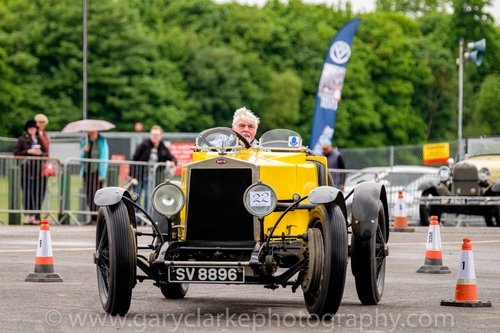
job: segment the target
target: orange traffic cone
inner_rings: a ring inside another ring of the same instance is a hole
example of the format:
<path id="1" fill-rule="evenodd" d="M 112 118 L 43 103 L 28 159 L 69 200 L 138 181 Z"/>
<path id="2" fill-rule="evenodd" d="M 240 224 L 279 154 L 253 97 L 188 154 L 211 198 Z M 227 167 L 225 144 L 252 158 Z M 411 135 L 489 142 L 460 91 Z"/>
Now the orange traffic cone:
<path id="1" fill-rule="evenodd" d="M 392 231 L 399 231 L 414 232 L 415 230 L 414 228 L 410 228 L 408 225 L 407 210 L 406 203 L 403 197 L 403 192 L 399 190 L 398 196 L 394 208 L 394 217 L 395 215 L 394 223 L 394 227 Z"/>
<path id="2" fill-rule="evenodd" d="M 417 271 L 417 273 L 429 273 L 438 274 L 451 273 L 448 267 L 443 265 L 441 245 L 440 229 L 438 220 L 438 216 L 432 216 L 428 231 L 428 234 L 426 246 L 426 252 L 424 265 L 420 267 Z"/>
<path id="3" fill-rule="evenodd" d="M 54 271 L 52 248 L 50 232 L 49 227 L 48 220 L 42 219 L 40 226 L 39 238 L 35 262 L 35 272 L 28 275 L 25 280 L 27 282 L 63 282 L 62 278 L 56 273 Z"/>
<path id="4" fill-rule="evenodd" d="M 464 238 L 463 241 L 462 250 L 457 277 L 457 281 L 454 301 L 441 301 L 441 306 L 451 306 L 474 307 L 491 307 L 491 302 L 483 302 L 478 299 L 476 281 L 475 270 L 471 242 L 469 238 Z"/>

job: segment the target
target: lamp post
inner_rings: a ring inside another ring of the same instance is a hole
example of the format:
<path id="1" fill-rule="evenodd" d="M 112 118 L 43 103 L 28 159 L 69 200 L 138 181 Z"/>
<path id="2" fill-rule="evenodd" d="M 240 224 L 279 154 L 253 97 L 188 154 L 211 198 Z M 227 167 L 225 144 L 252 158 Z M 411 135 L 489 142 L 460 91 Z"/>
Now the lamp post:
<path id="1" fill-rule="evenodd" d="M 82 0 L 83 22 L 83 37 L 82 56 L 83 54 L 82 61 L 83 62 L 82 69 L 83 72 L 82 75 L 83 80 L 82 85 L 82 119 L 87 119 L 87 26 L 88 0 Z"/>
<path id="2" fill-rule="evenodd" d="M 475 42 L 471 42 L 467 43 L 467 51 L 464 52 L 464 40 L 462 37 L 459 42 L 459 56 L 456 60 L 458 67 L 458 146 L 458 157 L 459 161 L 464 159 L 464 151 L 462 135 L 463 102 L 463 65 L 465 60 L 471 60 L 475 62 L 477 66 L 481 65 L 483 59 L 486 46 L 485 38 Z"/>
<path id="3" fill-rule="evenodd" d="M 458 106 L 458 159 L 459 161 L 463 160 L 463 155 L 464 149 L 463 151 L 462 130 L 462 126 L 463 104 L 463 48 L 464 40 L 462 37 L 459 42 L 459 58 L 457 59 L 458 65 Z"/>

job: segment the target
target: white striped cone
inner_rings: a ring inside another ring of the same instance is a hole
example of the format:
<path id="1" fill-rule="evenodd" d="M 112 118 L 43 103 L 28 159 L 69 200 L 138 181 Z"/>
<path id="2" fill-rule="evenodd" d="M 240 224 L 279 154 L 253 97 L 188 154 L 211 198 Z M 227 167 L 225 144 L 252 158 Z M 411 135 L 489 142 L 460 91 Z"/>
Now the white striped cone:
<path id="1" fill-rule="evenodd" d="M 408 227 L 407 209 L 405 200 L 404 200 L 403 196 L 403 192 L 400 191 L 398 194 L 398 198 L 396 201 L 394 209 L 394 217 L 395 215 L 394 226 L 396 228 L 401 228 Z"/>
<path id="2" fill-rule="evenodd" d="M 52 246 L 48 220 L 41 220 L 39 238 L 37 247 L 37 251 L 35 261 L 35 272 L 30 274 L 26 277 L 25 281 L 30 282 L 62 282 L 62 278 L 56 273 L 54 273 Z"/>
<path id="3" fill-rule="evenodd" d="M 420 267 L 417 271 L 417 273 L 435 273 L 439 274 L 448 273 L 452 273 L 447 266 L 443 266 L 442 253 L 441 243 L 440 228 L 437 216 L 432 216 L 428 231 L 426 246 L 426 252 L 424 265 Z"/>
<path id="4" fill-rule="evenodd" d="M 475 307 L 491 307 L 491 302 L 483 302 L 478 299 L 477 290 L 476 279 L 473 255 L 471 242 L 469 238 L 464 238 L 463 240 L 462 249 L 457 276 L 457 280 L 455 292 L 455 299 L 452 301 L 441 301 L 441 305 L 450 306 Z"/>

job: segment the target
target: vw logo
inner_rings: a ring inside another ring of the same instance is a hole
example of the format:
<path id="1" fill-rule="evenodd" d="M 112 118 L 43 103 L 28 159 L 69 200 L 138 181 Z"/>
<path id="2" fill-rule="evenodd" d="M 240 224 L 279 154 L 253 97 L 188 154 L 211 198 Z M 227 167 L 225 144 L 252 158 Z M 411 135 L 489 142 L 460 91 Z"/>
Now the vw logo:
<path id="1" fill-rule="evenodd" d="M 350 45 L 343 41 L 336 41 L 331 47 L 329 53 L 330 57 L 332 61 L 338 64 L 342 64 L 346 63 L 349 59 L 351 54 L 351 50 Z"/>

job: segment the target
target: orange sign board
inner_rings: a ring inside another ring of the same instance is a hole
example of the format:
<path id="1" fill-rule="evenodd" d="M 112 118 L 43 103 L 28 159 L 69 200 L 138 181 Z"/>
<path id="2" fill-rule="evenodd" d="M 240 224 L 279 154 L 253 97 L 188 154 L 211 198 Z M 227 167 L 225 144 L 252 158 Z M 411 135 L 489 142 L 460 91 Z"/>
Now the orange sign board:
<path id="1" fill-rule="evenodd" d="M 449 158 L 450 154 L 449 143 L 445 142 L 443 143 L 439 143 L 427 144 L 423 145 L 423 157 L 424 165 L 433 165 L 446 164 Z"/>

